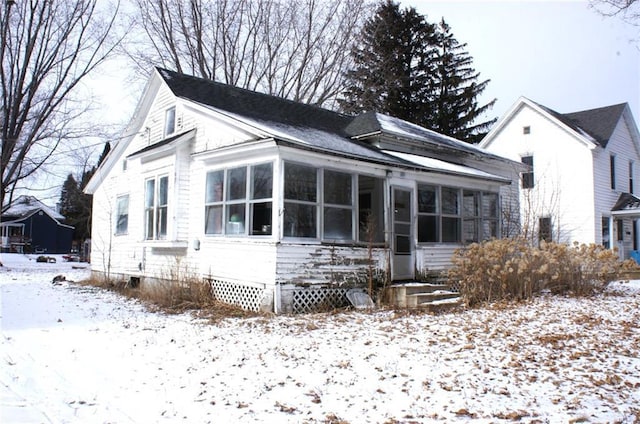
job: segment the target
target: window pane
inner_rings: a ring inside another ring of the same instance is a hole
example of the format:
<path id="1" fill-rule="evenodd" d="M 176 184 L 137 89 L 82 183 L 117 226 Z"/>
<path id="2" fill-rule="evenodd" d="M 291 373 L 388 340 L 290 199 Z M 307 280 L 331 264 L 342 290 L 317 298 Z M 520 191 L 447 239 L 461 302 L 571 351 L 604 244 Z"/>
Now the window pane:
<path id="1" fill-rule="evenodd" d="M 228 170 L 227 179 L 227 200 L 231 200 L 246 199 L 246 167 L 242 167 Z"/>
<path id="2" fill-rule="evenodd" d="M 420 215 L 418 218 L 418 242 L 439 242 L 438 216 Z"/>
<path id="3" fill-rule="evenodd" d="M 223 171 L 216 171 L 207 173 L 206 180 L 206 184 L 205 203 L 209 203 L 218 202 L 222 201 L 223 189 L 223 179 L 224 175 Z"/>
<path id="4" fill-rule="evenodd" d="M 166 110 L 165 117 L 165 136 L 168 135 L 172 134 L 175 130 L 175 107 L 171 107 L 171 108 Z"/>
<path id="5" fill-rule="evenodd" d="M 157 212 L 157 238 L 164 238 L 167 233 L 167 213 L 168 211 L 166 206 L 162 207 L 158 207 Z"/>
<path id="6" fill-rule="evenodd" d="M 495 193 L 484 193 L 482 199 L 482 216 L 485 218 L 498 218 L 498 195 Z"/>
<path id="7" fill-rule="evenodd" d="M 150 208 L 146 210 L 145 215 L 145 238 L 148 239 L 152 239 L 154 236 L 154 208 Z"/>
<path id="8" fill-rule="evenodd" d="M 317 194 L 316 190 L 317 184 L 317 173 L 315 168 L 289 163 L 285 163 L 285 198 L 288 199 L 315 202 L 317 198 Z"/>
<path id="9" fill-rule="evenodd" d="M 478 193 L 476 192 L 464 190 L 463 193 L 463 215 L 467 217 L 475 217 L 479 216 Z"/>
<path id="10" fill-rule="evenodd" d="M 205 234 L 222 234 L 222 205 L 216 205 L 214 206 L 207 206 L 205 210 Z"/>
<path id="11" fill-rule="evenodd" d="M 307 205 L 292 203 L 285 203 L 284 220 L 284 236 L 293 237 L 307 237 L 316 238 L 316 205 Z"/>
<path id="12" fill-rule="evenodd" d="M 324 212 L 324 233 L 323 238 L 333 240 L 352 240 L 352 210 L 350 209 L 325 207 Z"/>
<path id="13" fill-rule="evenodd" d="M 338 172 L 325 170 L 324 175 L 324 204 L 348 205 L 352 205 L 352 176 L 349 174 Z"/>
<path id="14" fill-rule="evenodd" d="M 252 180 L 251 193 L 251 199 L 266 199 L 272 197 L 272 190 L 273 180 L 272 163 L 253 166 L 251 169 Z"/>
<path id="15" fill-rule="evenodd" d="M 456 218 L 442 217 L 442 242 L 460 242 L 460 219 Z"/>
<path id="16" fill-rule="evenodd" d="M 155 205 L 155 180 L 151 179 L 146 181 L 145 192 L 145 208 L 154 207 Z"/>
<path id="17" fill-rule="evenodd" d="M 495 220 L 484 220 L 483 223 L 483 229 L 482 238 L 483 240 L 487 240 L 492 238 L 496 238 L 498 236 L 497 231 L 498 226 L 497 225 L 497 221 Z"/>
<path id="18" fill-rule="evenodd" d="M 359 235 L 359 240 L 365 242 L 384 242 L 384 206 L 383 202 L 384 196 L 384 179 L 358 175 L 358 205 Z"/>
<path id="19" fill-rule="evenodd" d="M 442 213 L 452 215 L 458 215 L 459 213 L 458 195 L 459 189 L 449 188 L 444 187 L 441 189 L 442 203 Z"/>
<path id="20" fill-rule="evenodd" d="M 166 206 L 168 203 L 168 177 L 164 176 L 166 177 L 161 177 L 159 180 L 158 199 L 158 206 Z"/>
<path id="21" fill-rule="evenodd" d="M 227 213 L 226 234 L 244 234 L 245 230 L 245 204 L 243 203 L 241 204 L 236 204 L 228 205 L 226 211 Z"/>
<path id="22" fill-rule="evenodd" d="M 475 219 L 465 219 L 463 222 L 463 241 L 467 243 L 478 242 L 478 221 Z"/>
<path id="23" fill-rule="evenodd" d="M 252 217 L 252 228 L 251 235 L 272 235 L 272 202 L 265 202 L 263 203 L 255 203 L 251 205 Z"/>
<path id="24" fill-rule="evenodd" d="M 437 188 L 430 186 L 419 186 L 418 193 L 418 207 L 420 213 L 438 213 L 437 204 Z"/>
<path id="25" fill-rule="evenodd" d="M 127 233 L 128 229 L 128 212 L 129 196 L 120 196 L 117 201 L 116 234 L 123 234 Z"/>
<path id="26" fill-rule="evenodd" d="M 411 204 L 411 195 L 409 191 L 400 190 L 396 189 L 394 192 L 394 220 L 396 221 L 407 222 L 411 220 L 411 212 L 410 208 Z"/>

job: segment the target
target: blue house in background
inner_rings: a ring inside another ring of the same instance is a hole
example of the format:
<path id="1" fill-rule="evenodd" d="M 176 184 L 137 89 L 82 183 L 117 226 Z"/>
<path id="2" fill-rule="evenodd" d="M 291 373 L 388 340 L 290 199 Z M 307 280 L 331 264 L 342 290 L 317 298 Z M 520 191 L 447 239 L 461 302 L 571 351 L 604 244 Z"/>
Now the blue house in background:
<path id="1" fill-rule="evenodd" d="M 2 252 L 27 253 L 45 253 L 54 254 L 69 253 L 71 249 L 74 227 L 62 223 L 64 217 L 32 196 L 23 195 L 18 197 L 14 202 L 3 209 L 0 221 L 1 248 Z"/>

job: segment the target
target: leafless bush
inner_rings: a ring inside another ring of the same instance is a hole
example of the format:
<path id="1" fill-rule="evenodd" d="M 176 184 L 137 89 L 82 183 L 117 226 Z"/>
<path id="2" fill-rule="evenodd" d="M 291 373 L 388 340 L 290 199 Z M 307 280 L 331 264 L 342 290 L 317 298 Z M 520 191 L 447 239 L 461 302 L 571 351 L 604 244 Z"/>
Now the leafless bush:
<path id="1" fill-rule="evenodd" d="M 604 289 L 609 282 L 617 278 L 624 265 L 619 261 L 616 252 L 594 244 L 576 244 L 572 246 L 555 243 L 544 243 L 539 247 L 532 247 L 523 237 L 513 239 L 496 239 L 470 245 L 457 251 L 452 258 L 453 266 L 448 273 L 449 284 L 459 284 L 462 297 L 467 305 L 471 305 L 505 299 L 520 300 L 529 299 L 534 295 L 547 290 L 553 293 L 581 296 L 589 295 Z"/>

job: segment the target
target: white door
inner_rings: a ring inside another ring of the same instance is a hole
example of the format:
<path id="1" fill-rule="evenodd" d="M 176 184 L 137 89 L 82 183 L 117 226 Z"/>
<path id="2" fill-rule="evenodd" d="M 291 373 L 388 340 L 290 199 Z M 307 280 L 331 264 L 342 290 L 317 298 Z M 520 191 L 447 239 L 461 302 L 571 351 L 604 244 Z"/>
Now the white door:
<path id="1" fill-rule="evenodd" d="M 393 207 L 392 220 L 393 240 L 392 247 L 393 251 L 392 272 L 392 279 L 395 280 L 415 279 L 415 258 L 413 244 L 412 200 L 414 192 L 410 189 L 394 187 L 392 190 L 392 203 Z"/>

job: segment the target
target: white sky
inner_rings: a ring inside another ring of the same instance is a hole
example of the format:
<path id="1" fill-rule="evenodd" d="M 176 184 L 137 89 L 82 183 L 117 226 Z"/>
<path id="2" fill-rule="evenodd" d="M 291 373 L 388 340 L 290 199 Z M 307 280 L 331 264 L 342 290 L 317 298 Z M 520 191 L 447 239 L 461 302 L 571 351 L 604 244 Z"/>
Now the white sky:
<path id="1" fill-rule="evenodd" d="M 491 79 L 488 88 L 480 99 L 481 105 L 496 97 L 498 102 L 485 118 L 501 117 L 521 95 L 555 110 L 564 113 L 628 102 L 638 125 L 640 125 L 640 27 L 627 24 L 620 19 L 603 17 L 589 7 L 587 1 L 484 1 L 461 1 L 401 0 L 401 7 L 413 6 L 431 22 L 437 22 L 443 17 L 450 26 L 455 37 L 462 43 L 467 43 L 467 50 L 474 59 L 474 68 L 479 71 L 481 80 Z M 94 81 L 87 81 L 87 87 L 96 97 L 100 118 L 104 124 L 115 124 L 123 129 L 130 118 L 144 86 L 144 81 L 134 84 L 125 80 L 130 73 L 119 64 L 113 64 L 94 76 Z M 71 169 L 65 166 L 58 177 L 64 178 Z"/>
<path id="2" fill-rule="evenodd" d="M 630 104 L 636 120 L 640 126 L 640 27 L 624 23 L 620 18 L 605 18 L 589 7 L 588 1 L 507 1 L 459 1 L 407 0 L 400 2 L 401 7 L 413 6 L 431 22 L 437 22 L 443 17 L 450 26 L 455 37 L 462 43 L 467 43 L 467 50 L 474 59 L 474 68 L 480 72 L 480 80 L 491 80 L 481 99 L 483 104 L 496 97 L 496 105 L 487 117 L 500 117 L 522 95 L 559 112 L 566 113 L 626 102 Z M 122 80 L 129 74 L 125 69 L 115 69 L 98 77 L 102 84 L 94 86 L 93 93 L 109 107 L 112 122 L 127 122 L 140 95 L 143 83 L 136 86 L 139 90 L 132 91 L 132 85 Z"/>
<path id="3" fill-rule="evenodd" d="M 565 113 L 628 102 L 636 120 L 640 125 L 640 28 L 624 23 L 620 18 L 606 18 L 591 9 L 586 1 L 445 1 L 410 0 L 401 2 L 401 6 L 413 6 L 431 22 L 438 22 L 443 16 L 459 42 L 467 43 L 467 50 L 473 58 L 475 70 L 481 72 L 480 79 L 492 79 L 483 97 L 484 103 L 494 98 L 498 99 L 490 116 L 502 116 L 520 96 L 525 96 L 561 113 Z"/>

